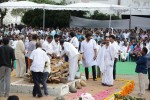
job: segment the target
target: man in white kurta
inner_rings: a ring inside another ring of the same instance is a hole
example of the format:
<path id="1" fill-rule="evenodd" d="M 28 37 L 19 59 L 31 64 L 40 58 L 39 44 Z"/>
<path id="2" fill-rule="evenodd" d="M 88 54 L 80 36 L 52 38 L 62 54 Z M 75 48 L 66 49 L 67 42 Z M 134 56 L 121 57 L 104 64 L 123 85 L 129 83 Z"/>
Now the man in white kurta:
<path id="1" fill-rule="evenodd" d="M 61 48 L 59 40 L 59 36 L 60 35 L 56 34 L 55 33 L 53 41 L 51 42 L 53 51 L 54 53 L 57 57 L 60 56 Z"/>
<path id="2" fill-rule="evenodd" d="M 114 55 L 115 59 L 114 60 L 113 71 L 113 75 L 114 81 L 116 78 L 116 65 L 118 58 L 119 54 L 118 56 L 119 52 L 119 46 L 117 42 L 115 41 L 116 37 L 113 35 L 111 35 L 110 38 L 111 45 L 113 45 L 115 54 Z"/>
<path id="3" fill-rule="evenodd" d="M 25 36 L 21 35 L 19 37 L 18 43 L 17 41 L 15 52 L 16 62 L 16 77 L 23 77 L 26 70 L 25 57 L 25 46 L 23 42 L 24 37 Z"/>
<path id="4" fill-rule="evenodd" d="M 70 34 L 71 38 L 70 43 L 74 45 L 74 46 L 77 50 L 79 47 L 79 42 L 74 32 L 71 32 Z"/>
<path id="5" fill-rule="evenodd" d="M 100 68 L 100 70 L 102 73 L 102 85 L 108 86 L 112 86 L 113 84 L 113 80 L 114 82 L 113 77 L 113 71 L 114 57 L 114 47 L 110 44 L 108 36 L 105 40 L 106 42 L 106 44 L 102 47 L 100 52 L 98 53 L 97 58 L 97 62 Z"/>
<path id="6" fill-rule="evenodd" d="M 128 54 L 130 50 L 128 50 L 128 48 L 127 43 L 123 43 L 125 44 L 120 48 L 120 53 L 121 51 L 120 55 L 123 62 L 124 61 L 127 59 Z"/>
<path id="7" fill-rule="evenodd" d="M 51 43 L 53 39 L 53 36 L 48 36 L 47 38 L 42 45 L 42 49 L 44 49 L 51 59 L 52 54 L 54 53 L 53 48 Z"/>
<path id="8" fill-rule="evenodd" d="M 68 42 L 64 42 L 64 40 L 60 40 L 60 43 L 63 49 L 62 50 L 61 55 L 62 57 L 65 53 L 68 57 L 69 59 L 69 72 L 68 81 L 73 81 L 75 78 L 76 73 L 78 70 L 78 63 L 79 53 L 77 49 L 70 43 Z"/>
<path id="9" fill-rule="evenodd" d="M 83 65 L 85 68 L 85 73 L 87 81 L 89 78 L 89 74 L 88 67 L 92 67 L 93 80 L 96 81 L 96 70 L 95 65 L 97 65 L 96 59 L 97 53 L 96 55 L 97 51 L 97 45 L 95 40 L 94 39 L 90 39 L 92 38 L 92 34 L 91 33 L 87 33 L 86 36 L 86 38 L 83 42 L 82 40 L 81 47 L 82 59 Z"/>

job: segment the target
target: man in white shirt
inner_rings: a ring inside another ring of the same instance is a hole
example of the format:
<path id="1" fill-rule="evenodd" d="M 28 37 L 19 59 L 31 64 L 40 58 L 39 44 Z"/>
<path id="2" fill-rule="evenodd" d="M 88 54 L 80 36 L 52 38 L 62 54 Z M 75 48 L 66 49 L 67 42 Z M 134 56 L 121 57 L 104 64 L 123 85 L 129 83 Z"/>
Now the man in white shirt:
<path id="1" fill-rule="evenodd" d="M 53 36 L 49 35 L 51 36 L 48 36 L 44 43 L 42 45 L 42 49 L 44 49 L 49 56 L 50 57 L 51 55 L 52 57 L 53 51 L 54 53 L 53 48 L 51 43 L 53 39 Z"/>
<path id="2" fill-rule="evenodd" d="M 109 41 L 110 41 L 108 36 L 107 38 L 106 36 L 105 41 L 106 44 L 100 49 L 102 50 L 98 53 L 97 58 L 97 62 L 100 68 L 100 70 L 102 73 L 102 85 L 107 86 L 113 86 L 113 80 L 114 82 L 113 77 L 113 69 L 115 54 L 113 45 L 111 45 Z"/>
<path id="3" fill-rule="evenodd" d="M 79 46 L 79 42 L 77 38 L 75 33 L 74 32 L 70 32 L 70 36 L 71 38 L 70 43 L 74 45 L 74 46 L 78 51 Z"/>
<path id="4" fill-rule="evenodd" d="M 69 59 L 69 72 L 68 81 L 73 81 L 75 79 L 75 75 L 78 70 L 78 63 L 79 53 L 77 49 L 70 43 L 68 42 L 64 42 L 63 38 L 61 41 L 60 39 L 60 45 L 62 46 L 62 50 L 61 55 L 62 57 L 65 53 L 68 57 Z"/>
<path id="5" fill-rule="evenodd" d="M 96 42 L 93 38 L 92 40 L 92 34 L 93 33 L 90 32 L 86 33 L 86 38 L 83 42 L 82 40 L 81 46 L 81 50 L 82 56 L 83 65 L 85 68 L 85 73 L 87 81 L 89 78 L 89 72 L 88 67 L 92 67 L 93 81 L 96 81 L 96 67 L 95 67 L 97 64 L 96 60 L 97 54 L 97 47 Z"/>
<path id="6" fill-rule="evenodd" d="M 130 50 L 128 50 L 128 47 L 126 41 L 122 47 L 121 45 L 120 52 L 121 52 L 120 55 L 123 62 L 126 61 L 128 54 Z"/>
<path id="7" fill-rule="evenodd" d="M 115 57 L 113 69 L 113 78 L 115 81 L 116 77 L 116 64 L 118 57 L 119 50 L 119 46 L 117 42 L 115 41 L 116 37 L 113 35 L 111 35 L 110 38 L 111 45 L 116 49 L 114 49 L 115 51 Z"/>
<path id="8" fill-rule="evenodd" d="M 51 42 L 54 54 L 54 55 L 58 57 L 59 55 L 60 57 L 61 47 L 59 40 L 59 36 L 60 35 L 56 34 L 55 33 L 53 41 Z"/>
<path id="9" fill-rule="evenodd" d="M 34 84 L 33 91 L 32 90 L 33 97 L 39 96 L 37 97 L 42 97 L 42 95 L 40 85 L 43 74 L 45 64 L 47 60 L 47 56 L 45 52 L 42 50 L 41 45 L 38 41 L 36 44 L 36 48 L 38 48 L 33 51 L 32 52 L 30 56 L 31 63 L 32 63 L 30 68 L 30 72 L 31 71 Z"/>

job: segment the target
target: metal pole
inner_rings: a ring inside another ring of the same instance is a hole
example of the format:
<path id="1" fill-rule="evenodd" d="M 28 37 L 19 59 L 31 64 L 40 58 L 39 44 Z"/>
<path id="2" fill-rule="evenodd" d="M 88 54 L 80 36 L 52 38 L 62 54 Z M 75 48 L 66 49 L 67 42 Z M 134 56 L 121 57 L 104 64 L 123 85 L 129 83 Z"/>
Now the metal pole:
<path id="1" fill-rule="evenodd" d="M 110 15 L 109 24 L 109 29 L 111 26 L 111 13 L 110 11 Z"/>
<path id="2" fill-rule="evenodd" d="M 130 10 L 130 16 L 129 25 L 129 29 L 131 29 L 131 8 Z"/>
<path id="3" fill-rule="evenodd" d="M 111 26 L 111 14 L 112 4 L 111 0 L 110 1 L 110 5 L 111 3 L 110 10 L 110 14 L 109 25 L 109 29 Z"/>
<path id="4" fill-rule="evenodd" d="M 45 28 L 45 9 L 43 9 L 43 31 Z"/>

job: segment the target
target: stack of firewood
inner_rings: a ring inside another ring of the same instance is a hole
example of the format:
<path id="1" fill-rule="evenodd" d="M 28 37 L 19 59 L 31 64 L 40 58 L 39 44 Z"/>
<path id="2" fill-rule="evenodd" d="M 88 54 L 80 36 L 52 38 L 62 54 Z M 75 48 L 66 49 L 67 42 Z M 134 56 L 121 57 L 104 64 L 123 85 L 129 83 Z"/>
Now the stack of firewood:
<path id="1" fill-rule="evenodd" d="M 68 77 L 69 73 L 68 75 L 69 69 L 69 63 L 67 62 L 61 61 L 63 60 L 55 59 L 51 59 L 51 72 L 48 78 L 48 83 L 61 83 L 63 79 L 64 80 Z M 26 81 L 33 82 L 32 80 L 32 76 L 31 73 L 26 73 L 24 77 L 25 82 Z"/>
<path id="2" fill-rule="evenodd" d="M 48 79 L 48 82 L 53 82 L 60 83 L 61 82 L 60 79 L 68 77 L 69 67 L 69 63 L 68 62 L 64 62 L 60 60 L 56 59 L 52 59 L 51 62 L 51 73 Z"/>

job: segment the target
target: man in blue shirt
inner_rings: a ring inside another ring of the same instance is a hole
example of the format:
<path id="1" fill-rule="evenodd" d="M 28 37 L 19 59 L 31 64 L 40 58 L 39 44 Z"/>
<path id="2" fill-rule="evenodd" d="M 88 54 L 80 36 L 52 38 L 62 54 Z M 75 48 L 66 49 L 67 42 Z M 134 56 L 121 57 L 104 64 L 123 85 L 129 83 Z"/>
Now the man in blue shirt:
<path id="1" fill-rule="evenodd" d="M 147 55 L 147 62 L 148 74 L 149 83 L 147 91 L 148 90 L 150 90 L 150 51 Z"/>
<path id="2" fill-rule="evenodd" d="M 140 51 L 142 52 L 138 54 L 139 58 L 136 62 L 137 66 L 136 64 L 136 68 L 135 72 L 138 73 L 139 83 L 140 94 L 139 92 L 138 94 L 139 96 L 143 96 L 145 93 L 145 76 L 147 73 L 147 59 L 146 55 L 148 51 L 146 47 L 143 47 L 142 51 Z"/>

